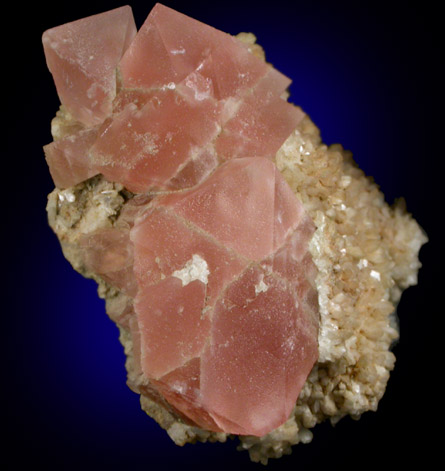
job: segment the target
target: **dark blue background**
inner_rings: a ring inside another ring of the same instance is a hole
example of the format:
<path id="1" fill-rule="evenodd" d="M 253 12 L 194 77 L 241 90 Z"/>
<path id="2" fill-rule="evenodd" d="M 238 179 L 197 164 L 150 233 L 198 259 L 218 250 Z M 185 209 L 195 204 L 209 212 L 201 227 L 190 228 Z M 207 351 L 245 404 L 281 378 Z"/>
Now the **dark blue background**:
<path id="1" fill-rule="evenodd" d="M 433 284 L 442 255 L 435 216 L 442 214 L 442 190 L 435 187 L 435 177 L 440 174 L 443 143 L 436 125 L 443 122 L 438 60 L 443 59 L 439 45 L 439 11 L 426 2 L 418 5 L 370 2 L 270 1 L 266 4 L 240 1 L 206 2 L 165 0 L 165 4 L 227 32 L 253 31 L 265 48 L 268 60 L 293 79 L 291 100 L 302 107 L 320 128 L 325 143 L 339 142 L 352 151 L 360 166 L 379 183 L 389 202 L 404 195 L 408 208 L 433 240 L 421 252 L 420 286 L 407 290 L 399 306 L 401 340 L 395 348 L 397 363 L 377 413 L 369 412 L 357 423 L 347 417 L 334 428 L 327 424 L 317 426 L 312 444 L 295 446 L 292 456 L 270 461 L 269 469 L 359 469 L 363 464 L 385 468 L 422 459 L 425 466 L 432 457 L 434 433 L 430 426 L 440 398 L 441 367 L 433 357 L 433 332 L 444 310 Z M 4 19 L 4 28 L 10 20 L 14 32 L 4 30 L 3 73 L 3 110 L 10 120 L 1 124 L 7 147 L 2 144 L 2 237 L 6 237 L 3 262 L 3 343 L 2 429 L 7 431 L 7 470 L 21 470 L 33 466 L 48 470 L 157 470 L 183 466 L 195 469 L 263 469 L 249 461 L 247 452 L 235 452 L 236 443 L 175 446 L 162 429 L 140 410 L 139 397 L 127 389 L 123 350 L 118 340 L 118 330 L 104 312 L 103 302 L 97 298 L 95 283 L 78 275 L 63 257 L 56 238 L 46 224 L 46 196 L 53 188 L 41 147 L 51 141 L 50 122 L 58 107 L 58 99 L 41 48 L 41 33 L 51 27 L 125 4 L 118 1 L 92 1 L 86 2 L 35 2 L 25 11 L 20 4 L 9 4 Z M 154 2 L 136 1 L 131 3 L 139 28 Z"/>

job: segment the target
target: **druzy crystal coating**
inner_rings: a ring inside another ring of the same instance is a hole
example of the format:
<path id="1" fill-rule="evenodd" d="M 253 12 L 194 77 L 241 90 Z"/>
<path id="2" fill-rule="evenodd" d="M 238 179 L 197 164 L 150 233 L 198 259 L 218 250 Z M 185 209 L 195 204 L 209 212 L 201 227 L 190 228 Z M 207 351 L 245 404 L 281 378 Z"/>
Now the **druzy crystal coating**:
<path id="1" fill-rule="evenodd" d="M 63 107 L 78 125 L 73 131 L 44 147 L 47 161 L 57 188 L 69 188 L 99 174 L 125 187 L 129 199 L 112 226 L 81 235 L 83 265 L 125 296 L 126 303 L 109 315 L 132 335 L 134 366 L 142 376 L 146 394 L 169 407 L 186 422 L 210 431 L 262 436 L 285 422 L 318 355 L 318 304 L 315 283 L 316 270 L 307 247 L 316 227 L 274 164 L 273 157 L 304 116 L 300 109 L 287 102 L 282 96 L 291 81 L 249 50 L 248 44 L 157 3 L 137 34 L 130 7 L 123 7 L 48 30 L 43 37 L 45 52 Z"/>

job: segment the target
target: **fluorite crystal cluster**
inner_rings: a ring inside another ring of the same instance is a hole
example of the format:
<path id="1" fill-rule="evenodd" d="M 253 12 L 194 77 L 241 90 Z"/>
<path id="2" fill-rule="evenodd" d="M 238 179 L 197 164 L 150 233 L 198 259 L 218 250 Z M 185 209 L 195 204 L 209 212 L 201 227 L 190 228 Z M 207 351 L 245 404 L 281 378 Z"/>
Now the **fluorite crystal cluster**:
<path id="1" fill-rule="evenodd" d="M 179 190 L 199 184 L 223 161 L 238 157 L 273 157 L 304 115 L 301 111 L 280 97 L 290 84 L 290 80 L 250 52 L 247 46 L 231 36 L 157 4 L 137 35 L 130 7 L 124 7 L 48 30 L 42 37 L 49 68 L 52 72 L 62 104 L 83 127 L 75 134 L 46 146 L 45 151 L 55 184 L 62 188 L 74 185 L 99 173 L 110 180 L 119 182 L 132 192 L 141 193 L 153 190 Z"/>
<path id="2" fill-rule="evenodd" d="M 45 154 L 56 186 L 68 188 L 98 174 L 125 187 L 133 196 L 120 214 L 113 229 L 99 229 L 82 237 L 85 265 L 127 296 L 129 302 L 115 320 L 131 331 L 136 365 L 148 382 L 152 397 L 166 401 L 184 420 L 210 431 L 262 436 L 287 421 L 307 377 L 318 356 L 318 304 L 314 281 L 316 272 L 307 245 L 316 227 L 271 159 L 304 116 L 301 111 L 281 97 L 291 81 L 250 51 L 247 44 L 157 3 L 137 35 L 130 7 L 124 7 L 48 30 L 43 35 L 44 50 L 63 106 L 79 124 L 78 130 L 45 146 Z"/>
<path id="3" fill-rule="evenodd" d="M 233 37 L 157 3 L 138 32 L 128 5 L 51 29 L 43 34 L 44 52 L 62 104 L 51 125 L 54 141 L 43 148 L 56 188 L 48 200 L 49 221 L 61 242 L 64 253 L 77 271 L 96 280 L 110 316 L 118 325 L 127 357 L 128 385 L 141 396 L 142 408 L 157 420 L 177 444 L 198 440 L 224 440 L 230 434 L 236 434 L 255 461 L 288 453 L 291 445 L 311 440 L 310 428 L 328 417 L 333 423 L 348 414 L 355 417 L 378 406 L 395 359 L 389 348 L 398 334 L 391 317 L 402 290 L 417 281 L 418 251 L 426 238 L 414 220 L 399 207 L 389 209 L 375 185 L 366 178 L 340 146 L 325 146 L 307 115 L 286 100 L 290 80 L 267 63 L 252 34 Z"/>

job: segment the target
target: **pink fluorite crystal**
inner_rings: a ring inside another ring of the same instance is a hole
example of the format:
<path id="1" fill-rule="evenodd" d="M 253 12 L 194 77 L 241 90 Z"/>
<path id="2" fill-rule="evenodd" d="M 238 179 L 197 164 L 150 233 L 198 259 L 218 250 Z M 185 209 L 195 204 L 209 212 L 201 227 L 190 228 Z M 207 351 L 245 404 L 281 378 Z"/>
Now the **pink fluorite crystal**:
<path id="1" fill-rule="evenodd" d="M 296 398 L 317 356 L 318 308 L 313 286 L 313 268 L 302 273 L 302 263 L 313 228 L 312 223 L 272 162 L 263 158 L 240 158 L 223 164 L 201 185 L 193 189 L 157 198 L 136 221 L 130 235 L 134 244 L 135 272 L 139 288 L 135 306 L 141 338 L 141 368 L 146 376 L 156 380 L 172 393 L 180 389 L 182 397 L 178 403 L 172 394 L 171 403 L 183 412 L 184 397 L 188 399 L 187 408 L 203 407 L 217 425 L 206 428 L 240 434 L 263 435 L 286 420 L 294 406 Z M 184 375 L 182 369 L 193 362 L 199 381 Z M 289 269 L 284 273 L 280 265 L 284 258 Z M 289 274 L 292 267 L 299 272 L 293 280 Z"/>
<path id="2" fill-rule="evenodd" d="M 110 11 L 60 26 L 46 31 L 42 39 L 48 66 L 53 75 L 61 102 L 66 106 L 75 119 L 88 126 L 99 124 L 110 114 L 112 107 L 112 102 L 116 94 L 116 68 L 123 54 L 136 34 L 136 28 L 130 6 L 124 6 Z"/>
<path id="3" fill-rule="evenodd" d="M 112 181 L 118 181 L 134 192 L 143 192 L 153 188 L 165 188 L 170 180 L 176 177 L 188 160 L 199 159 L 202 151 L 218 133 L 216 103 L 210 100 L 196 101 L 187 100 L 177 90 L 157 90 L 151 99 L 139 110 L 135 104 L 128 104 L 103 130 L 90 150 L 92 166 Z M 211 161 L 213 165 L 201 176 L 206 176 L 217 163 L 216 158 Z"/>
<path id="4" fill-rule="evenodd" d="M 262 436 L 287 420 L 318 354 L 318 307 L 314 281 L 316 271 L 307 247 L 315 227 L 273 162 L 276 152 L 302 118 L 302 112 L 281 97 L 291 81 L 250 52 L 239 40 L 157 3 L 137 35 L 129 7 L 124 7 L 49 30 L 43 36 L 45 51 L 62 103 L 79 124 L 77 131 L 44 147 L 54 183 L 60 188 L 70 187 L 99 173 L 135 194 L 124 206 L 113 227 L 99 228 L 80 237 L 84 266 L 124 294 L 123 302 L 110 306 L 109 315 L 132 335 L 134 367 L 145 379 L 131 387 L 167 405 L 185 421 L 213 431 Z"/>
<path id="5" fill-rule="evenodd" d="M 278 149 L 303 117 L 302 111 L 280 97 L 291 81 L 251 53 L 245 45 L 233 37 L 161 5 L 157 4 L 134 39 L 134 21 L 129 19 L 130 7 L 124 7 L 80 20 L 45 31 L 43 38 L 48 65 L 53 74 L 62 103 L 75 118 L 87 126 L 97 125 L 97 139 L 88 138 L 88 147 L 84 136 L 72 135 L 68 143 L 52 143 L 45 147 L 46 158 L 57 186 L 63 188 L 75 185 L 89 177 L 100 173 L 110 180 L 122 183 L 132 192 L 143 192 L 155 189 L 178 189 L 195 185 L 209 175 L 222 161 L 236 157 L 252 156 L 273 158 Z M 82 151 L 75 154 L 70 141 L 82 141 Z M 122 79 L 116 96 L 116 74 Z M 85 163 L 79 166 L 80 153 Z"/>

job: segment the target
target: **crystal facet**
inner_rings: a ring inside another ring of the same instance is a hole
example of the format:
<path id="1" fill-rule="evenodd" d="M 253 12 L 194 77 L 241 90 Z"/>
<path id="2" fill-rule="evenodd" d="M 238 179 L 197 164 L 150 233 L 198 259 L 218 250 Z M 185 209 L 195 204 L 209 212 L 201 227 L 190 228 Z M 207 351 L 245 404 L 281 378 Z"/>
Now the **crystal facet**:
<path id="1" fill-rule="evenodd" d="M 136 28 L 130 6 L 125 6 L 113 10 L 69 23 L 46 31 L 42 39 L 48 67 L 53 75 L 61 102 L 66 106 L 75 119 L 87 126 L 99 124 L 111 113 L 112 103 L 116 93 L 116 68 L 123 54 L 130 44 L 136 33 Z"/>
<path id="2" fill-rule="evenodd" d="M 233 37 L 157 3 L 138 33 L 134 38 L 134 21 L 128 18 L 128 6 L 48 30 L 43 36 L 48 65 L 53 74 L 61 100 L 73 117 L 86 126 L 98 125 L 96 140 L 90 132 L 87 143 L 82 131 L 69 137 L 69 143 L 51 144 L 45 147 L 48 164 L 58 186 L 69 187 L 99 173 L 111 180 L 124 184 L 130 191 L 139 193 L 155 189 L 179 189 L 193 186 L 203 180 L 223 161 L 236 157 L 273 157 L 281 145 L 305 115 L 300 110 L 280 97 L 291 81 L 250 52 L 245 44 Z M 71 141 L 81 141 L 84 147 L 75 154 L 72 149 Z M 115 29 L 117 35 L 110 41 L 106 41 Z M 116 76 L 121 77 L 121 84 L 116 88 Z M 102 43 L 110 44 L 110 49 L 104 49 Z M 100 67 L 95 61 L 100 56 Z M 102 34 L 94 35 L 97 28 Z"/>
<path id="3" fill-rule="evenodd" d="M 178 373 L 182 379 L 168 387 L 172 390 L 171 403 L 184 413 L 191 408 L 204 408 L 218 427 L 206 426 L 212 430 L 241 434 L 262 435 L 284 422 L 291 412 L 299 392 L 317 357 L 318 308 L 314 282 L 315 269 L 306 270 L 303 260 L 314 228 L 298 200 L 290 190 L 273 163 L 265 158 L 243 158 L 229 161 L 220 167 L 201 185 L 188 191 L 169 194 L 152 202 L 137 220 L 131 232 L 135 253 L 135 272 L 139 288 L 135 303 L 141 342 L 141 368 L 145 375 L 158 381 L 165 389 Z M 288 273 L 274 268 L 276 256 L 299 271 L 297 276 L 287 277 Z M 191 361 L 200 362 L 195 367 L 201 382 L 185 376 L 182 370 Z M 172 392 L 180 385 L 189 400 L 184 411 L 181 397 L 177 402 Z M 301 251 L 293 250 L 297 244 Z"/>
<path id="4" fill-rule="evenodd" d="M 52 29 L 43 34 L 46 57 L 65 110 L 77 123 L 70 132 L 44 147 L 53 180 L 59 188 L 69 188 L 101 173 L 106 180 L 125 189 L 127 202 L 110 224 L 80 233 L 78 242 L 82 267 L 118 293 L 106 306 L 111 316 L 132 339 L 132 367 L 138 379 L 128 379 L 131 387 L 166 406 L 185 422 L 211 431 L 262 436 L 287 421 L 307 377 L 318 356 L 318 304 L 315 283 L 316 270 L 307 247 L 316 227 L 273 162 L 277 151 L 305 115 L 282 97 L 291 81 L 253 53 L 246 43 L 157 3 L 137 35 L 129 7 L 124 7 Z"/>

